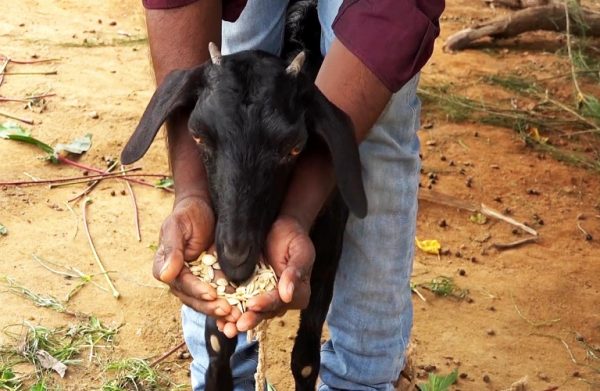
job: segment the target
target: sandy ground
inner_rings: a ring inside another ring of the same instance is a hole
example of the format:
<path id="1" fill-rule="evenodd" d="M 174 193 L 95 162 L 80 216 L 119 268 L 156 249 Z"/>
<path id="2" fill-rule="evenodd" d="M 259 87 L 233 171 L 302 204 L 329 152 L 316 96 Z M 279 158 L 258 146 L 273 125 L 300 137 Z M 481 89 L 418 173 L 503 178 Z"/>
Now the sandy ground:
<path id="1" fill-rule="evenodd" d="M 440 257 L 417 252 L 413 279 L 417 284 L 441 275 L 453 277 L 458 286 L 469 291 L 469 299 L 459 300 L 437 297 L 422 288 L 426 303 L 414 295 L 415 319 L 412 356 L 417 374 L 423 378 L 428 370 L 444 374 L 457 367 L 461 377 L 454 390 L 502 390 L 526 375 L 530 390 L 600 390 L 600 363 L 589 358 L 578 336 L 593 346 L 600 346 L 600 176 L 582 169 L 566 165 L 526 148 L 513 131 L 484 125 L 447 123 L 441 115 L 429 112 L 425 106 L 422 123 L 432 125 L 422 130 L 424 175 L 423 183 L 426 188 L 430 171 L 439 175 L 434 190 L 502 210 L 510 208 L 514 217 L 533 226 L 541 234 L 540 242 L 501 252 L 489 247 L 492 243 L 518 240 L 509 224 L 493 220 L 482 226 L 468 221 L 471 213 L 424 201 L 420 205 L 418 234 L 421 239 L 438 239 L 449 253 Z M 105 156 L 117 157 L 153 90 L 141 7 L 138 1 L 25 0 L 4 5 L 0 22 L 0 53 L 15 59 L 58 58 L 56 62 L 33 65 L 9 65 L 10 72 L 57 70 L 57 75 L 7 75 L 0 90 L 2 96 L 22 96 L 28 93 L 53 91 L 42 113 L 26 111 L 20 103 L 0 103 L 0 109 L 35 119 L 32 134 L 53 145 L 90 132 L 93 136 L 93 147 L 80 161 L 93 166 L 105 167 Z M 142 242 L 135 239 L 132 208 L 121 181 L 105 181 L 94 190 L 88 210 L 89 227 L 99 252 L 123 297 L 118 301 L 97 287 L 87 286 L 69 303 L 72 310 L 93 314 L 106 323 L 123 324 L 115 347 L 102 351 L 100 363 L 86 363 L 69 371 L 66 379 L 54 381 L 66 390 L 96 390 L 106 377 L 101 368 L 106 361 L 124 357 L 156 357 L 181 341 L 178 301 L 151 277 L 152 244 L 156 243 L 161 222 L 171 210 L 172 194 L 134 185 L 140 211 Z M 0 275 L 8 275 L 34 291 L 64 297 L 74 284 L 42 268 L 31 255 L 93 273 L 98 272 L 82 229 L 80 204 L 75 205 L 76 219 L 63 203 L 83 189 L 83 185 L 50 189 L 43 187 L 0 188 L 0 221 L 10 232 L 0 239 Z M 455 55 L 443 53 L 438 45 L 433 59 L 423 74 L 424 83 L 465 83 L 465 90 L 471 97 L 489 97 L 496 93 L 477 81 L 482 72 L 493 74 L 509 69 L 561 66 L 554 53 L 561 44 L 553 35 L 532 34 L 532 38 L 507 44 L 508 50 L 497 56 L 487 51 L 469 51 Z M 56 177 L 79 175 L 81 171 L 65 166 L 55 166 L 38 159 L 37 149 L 0 140 L 0 180 Z M 295 314 L 290 314 L 271 325 L 269 377 L 280 391 L 293 389 L 287 362 L 295 329 Z M 72 318 L 33 306 L 23 299 L 0 289 L 0 327 L 28 322 L 51 326 L 68 325 Z M 495 13 L 476 2 L 460 1 L 447 5 L 443 37 L 475 20 Z M 146 173 L 168 173 L 162 135 L 140 164 Z M 176 384 L 187 382 L 189 360 L 172 357 L 162 367 Z M 589 217 L 581 223 L 595 238 L 587 242 L 575 224 L 580 212 Z M 11 340 L 0 333 L 0 344 Z"/>

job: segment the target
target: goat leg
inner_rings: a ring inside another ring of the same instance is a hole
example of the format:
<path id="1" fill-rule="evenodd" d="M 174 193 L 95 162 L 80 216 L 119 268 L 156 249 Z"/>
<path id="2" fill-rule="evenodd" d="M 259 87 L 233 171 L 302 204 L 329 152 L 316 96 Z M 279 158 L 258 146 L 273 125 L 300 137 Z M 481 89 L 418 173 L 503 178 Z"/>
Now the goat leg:
<path id="1" fill-rule="evenodd" d="M 209 357 L 209 363 L 205 377 L 205 391 L 233 391 L 233 381 L 232 372 L 230 364 L 230 359 L 234 352 L 237 345 L 237 337 L 229 338 L 219 331 L 216 324 L 216 320 L 211 317 L 207 316 L 205 323 L 205 336 L 206 346 Z"/>

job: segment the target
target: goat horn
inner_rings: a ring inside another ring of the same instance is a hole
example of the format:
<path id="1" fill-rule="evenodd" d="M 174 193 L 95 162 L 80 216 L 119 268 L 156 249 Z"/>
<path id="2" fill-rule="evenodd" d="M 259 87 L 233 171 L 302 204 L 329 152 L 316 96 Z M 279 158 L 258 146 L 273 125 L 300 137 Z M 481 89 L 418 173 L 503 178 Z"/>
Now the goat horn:
<path id="1" fill-rule="evenodd" d="M 210 42 L 208 46 L 209 53 L 213 64 L 218 65 L 222 64 L 221 63 L 222 56 L 220 51 L 216 44 L 212 42 Z"/>
<path id="2" fill-rule="evenodd" d="M 299 53 L 298 53 L 291 63 L 290 63 L 286 69 L 286 73 L 287 73 L 294 76 L 298 75 L 304 63 L 305 59 L 305 52 L 303 51 Z"/>

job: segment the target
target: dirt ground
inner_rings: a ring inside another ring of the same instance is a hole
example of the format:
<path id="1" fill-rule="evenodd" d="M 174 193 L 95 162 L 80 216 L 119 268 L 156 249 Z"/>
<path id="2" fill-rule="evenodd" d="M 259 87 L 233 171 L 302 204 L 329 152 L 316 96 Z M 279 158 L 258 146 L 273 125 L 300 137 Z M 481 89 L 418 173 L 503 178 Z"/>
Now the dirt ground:
<path id="1" fill-rule="evenodd" d="M 425 107 L 423 111 L 423 191 L 427 191 L 430 171 L 438 176 L 433 190 L 504 211 L 509 207 L 515 219 L 532 225 L 541 234 L 538 242 L 502 252 L 490 247 L 492 243 L 505 243 L 525 237 L 508 224 L 492 219 L 482 226 L 469 221 L 470 213 L 431 202 L 421 202 L 417 233 L 420 239 L 437 239 L 448 252 L 440 257 L 417 251 L 413 282 L 422 283 L 441 275 L 452 277 L 458 286 L 469 291 L 467 300 L 438 297 L 420 287 L 426 302 L 414 295 L 415 317 L 412 358 L 421 382 L 430 370 L 444 375 L 457 367 L 461 375 L 453 390 L 503 390 L 527 375 L 529 390 L 600 390 L 600 362 L 589 357 L 581 340 L 598 349 L 600 342 L 600 175 L 565 164 L 527 148 L 512 130 L 472 123 L 454 124 Z M 93 134 L 93 147 L 80 161 L 98 167 L 105 167 L 104 156 L 117 157 L 153 91 L 142 9 L 139 1 L 25 0 L 4 5 L 0 22 L 0 53 L 15 59 L 58 58 L 56 62 L 33 65 L 9 65 L 9 72 L 57 71 L 57 75 L 7 75 L 0 90 L 0 96 L 20 96 L 35 92 L 53 92 L 43 113 L 27 111 L 20 103 L 0 103 L 0 110 L 34 118 L 33 135 L 50 143 L 64 142 L 87 133 Z M 170 211 L 172 194 L 134 185 L 140 211 L 142 242 L 135 240 L 132 206 L 121 181 L 104 181 L 93 191 L 88 211 L 90 230 L 98 250 L 122 296 L 118 301 L 94 286 L 87 286 L 69 302 L 72 310 L 93 314 L 108 324 L 123 324 L 115 347 L 102 351 L 100 363 L 86 363 L 71 369 L 65 379 L 54 381 L 65 390 L 96 390 L 106 378 L 102 363 L 124 357 L 155 358 L 181 341 L 178 301 L 150 276 L 150 266 L 160 224 Z M 9 229 L 8 235 L 0 238 L 0 275 L 10 276 L 32 290 L 63 298 L 74 283 L 48 272 L 33 259 L 32 255 L 91 273 L 97 272 L 81 223 L 81 203 L 75 206 L 76 220 L 64 202 L 84 188 L 80 185 L 53 189 L 42 186 L 0 188 L 0 222 Z M 500 93 L 477 81 L 482 74 L 496 74 L 508 69 L 539 69 L 547 72 L 564 65 L 558 57 L 561 41 L 554 34 L 532 34 L 527 38 L 509 41 L 499 56 L 482 49 L 451 55 L 441 51 L 441 40 L 422 77 L 424 84 L 452 83 L 473 98 L 488 98 Z M 39 152 L 28 146 L 0 140 L 0 181 L 80 175 L 81 171 L 67 166 L 55 166 L 38 159 Z M 287 362 L 297 315 L 291 313 L 271 326 L 269 377 L 279 391 L 293 389 Z M 37 308 L 22 298 L 0 289 L 0 327 L 28 322 L 50 326 L 66 325 L 73 319 L 49 310 Z M 449 1 L 443 22 L 443 37 L 481 18 L 503 12 L 484 8 L 479 1 Z M 140 164 L 146 173 L 168 173 L 162 135 Z M 172 357 L 162 366 L 174 383 L 187 383 L 189 360 Z M 588 217 L 580 222 L 594 238 L 588 242 L 576 226 L 579 213 Z M 11 340 L 0 332 L 0 345 Z"/>

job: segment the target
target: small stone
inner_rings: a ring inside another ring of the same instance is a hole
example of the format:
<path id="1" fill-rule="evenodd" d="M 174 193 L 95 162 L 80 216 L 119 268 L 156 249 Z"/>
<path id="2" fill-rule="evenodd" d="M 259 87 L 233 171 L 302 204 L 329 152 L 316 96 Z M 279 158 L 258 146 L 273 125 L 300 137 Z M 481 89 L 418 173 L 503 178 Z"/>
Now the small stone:
<path id="1" fill-rule="evenodd" d="M 434 146 L 438 143 L 434 140 L 429 140 L 425 143 L 429 146 Z"/>
<path id="2" fill-rule="evenodd" d="M 470 304 L 474 302 L 474 300 L 470 297 L 468 297 L 464 300 L 466 300 L 466 302 Z"/>
<path id="3" fill-rule="evenodd" d="M 127 194 L 125 190 L 121 190 L 120 194 L 124 196 Z"/>
<path id="4" fill-rule="evenodd" d="M 452 159 L 449 163 L 449 166 L 455 166 L 455 163 Z"/>
<path id="5" fill-rule="evenodd" d="M 88 113 L 88 116 L 92 119 L 97 119 L 99 118 L 99 114 L 95 111 L 92 111 Z"/>
<path id="6" fill-rule="evenodd" d="M 580 377 L 580 372 L 578 371 L 576 371 L 572 373 L 572 376 L 575 377 Z"/>
<path id="7" fill-rule="evenodd" d="M 113 189 L 110 193 L 110 195 L 114 197 L 116 194 L 116 193 Z"/>
<path id="8" fill-rule="evenodd" d="M 460 258 L 462 258 L 462 252 L 461 254 L 460 250 L 457 250 L 455 253 L 455 257 Z"/>
<path id="9" fill-rule="evenodd" d="M 547 382 L 549 381 L 549 376 L 546 374 L 542 372 L 539 372 L 541 373 L 537 373 L 539 374 L 537 375 L 539 379 Z"/>
<path id="10" fill-rule="evenodd" d="M 468 177 L 466 181 L 465 180 L 465 185 L 470 188 L 472 187 L 473 179 L 472 177 Z"/>
<path id="11" fill-rule="evenodd" d="M 444 228 L 448 226 L 448 225 L 445 219 L 443 219 L 438 222 L 438 226 Z"/>
<path id="12" fill-rule="evenodd" d="M 489 309 L 487 310 L 494 312 L 496 311 L 496 308 L 494 306 L 490 306 L 486 308 Z"/>
<path id="13" fill-rule="evenodd" d="M 488 329 L 487 331 L 486 329 L 486 334 L 490 336 L 495 336 L 496 334 L 494 330 L 492 329 Z"/>
<path id="14" fill-rule="evenodd" d="M 427 365 L 423 368 L 427 373 L 434 372 L 438 369 L 437 368 L 435 365 Z"/>
<path id="15" fill-rule="evenodd" d="M 447 160 L 446 156 L 443 155 L 440 157 L 441 161 L 446 161 Z"/>
<path id="16" fill-rule="evenodd" d="M 112 21 L 108 24 L 111 26 L 116 26 L 117 24 L 117 22 L 116 21 Z"/>
<path id="17" fill-rule="evenodd" d="M 486 383 L 490 383 L 491 381 L 491 379 L 489 375 L 485 374 L 483 377 L 483 381 Z"/>
<path id="18" fill-rule="evenodd" d="M 502 198 L 500 196 L 496 196 L 494 199 L 494 201 L 498 203 L 502 203 Z"/>
<path id="19" fill-rule="evenodd" d="M 463 269 L 459 269 L 458 272 L 459 275 L 462 276 L 466 276 L 466 271 Z"/>
<path id="20" fill-rule="evenodd" d="M 478 261 L 476 257 L 472 256 L 470 259 L 471 262 L 473 263 L 477 263 Z"/>
<path id="21" fill-rule="evenodd" d="M 527 194 L 531 195 L 535 195 L 537 196 L 541 194 L 540 191 L 536 190 L 537 189 L 529 188 L 531 189 L 527 189 Z"/>
<path id="22" fill-rule="evenodd" d="M 464 373 L 460 373 L 459 377 L 462 379 L 467 379 L 468 375 L 467 373 L 463 372 Z"/>

